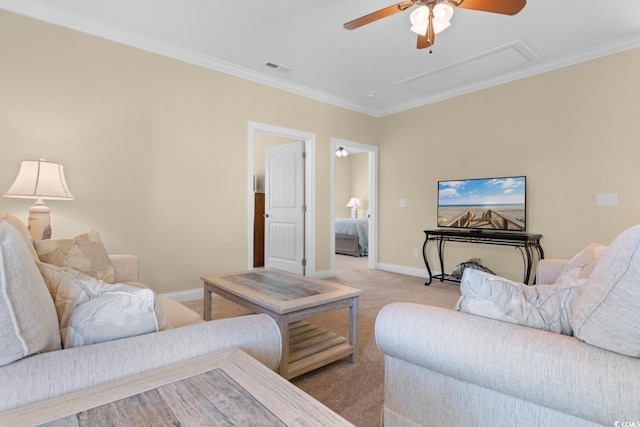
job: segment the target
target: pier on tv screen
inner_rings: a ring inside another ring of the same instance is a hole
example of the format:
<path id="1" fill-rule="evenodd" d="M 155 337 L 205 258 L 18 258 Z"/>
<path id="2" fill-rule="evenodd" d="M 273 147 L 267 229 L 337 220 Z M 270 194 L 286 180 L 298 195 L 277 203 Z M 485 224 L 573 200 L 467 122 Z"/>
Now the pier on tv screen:
<path id="1" fill-rule="evenodd" d="M 511 177 L 438 181 L 437 226 L 442 227 L 520 231 L 526 231 L 526 176 L 515 176 Z"/>

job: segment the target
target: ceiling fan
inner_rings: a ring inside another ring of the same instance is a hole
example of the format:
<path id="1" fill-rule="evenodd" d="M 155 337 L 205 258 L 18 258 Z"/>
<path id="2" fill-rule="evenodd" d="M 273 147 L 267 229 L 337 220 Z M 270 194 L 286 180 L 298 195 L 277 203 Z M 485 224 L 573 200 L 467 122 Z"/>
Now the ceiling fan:
<path id="1" fill-rule="evenodd" d="M 435 39 L 435 35 L 449 26 L 454 8 L 458 8 L 489 12 L 508 15 L 514 15 L 521 11 L 526 4 L 526 0 L 407 0 L 390 6 L 348 22 L 343 25 L 345 29 L 352 30 L 378 20 L 408 9 L 416 5 L 420 6 L 411 13 L 410 20 L 412 24 L 411 31 L 418 33 L 417 48 L 421 49 L 433 46 Z"/>

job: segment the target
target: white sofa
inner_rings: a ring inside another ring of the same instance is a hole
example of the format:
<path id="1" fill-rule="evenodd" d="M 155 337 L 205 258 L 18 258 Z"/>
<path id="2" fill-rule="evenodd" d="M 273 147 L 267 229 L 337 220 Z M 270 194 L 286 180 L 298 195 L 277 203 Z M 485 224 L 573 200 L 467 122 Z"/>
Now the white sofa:
<path id="1" fill-rule="evenodd" d="M 157 296 L 156 302 L 161 304 L 171 329 L 85 346 L 47 351 L 39 351 L 0 367 L 0 412 L 37 402 L 185 360 L 233 347 L 239 347 L 271 369 L 277 368 L 281 354 L 281 337 L 276 323 L 267 315 L 252 315 L 207 322 L 202 321 L 199 315 L 177 302 Z M 13 293 L 8 287 L 18 288 L 15 292 L 22 292 L 21 287 L 5 283 L 13 279 L 33 282 L 34 251 L 26 227 L 14 217 L 2 213 L 0 217 L 0 282 L 4 291 L 0 297 L 0 322 L 5 330 L 1 332 L 0 355 L 6 356 L 6 349 L 17 342 L 20 349 L 30 347 L 24 341 L 52 329 L 50 325 L 24 324 L 41 318 L 40 313 L 32 313 L 30 318 L 18 312 L 17 304 L 29 307 L 30 301 L 11 301 Z M 137 257 L 129 255 L 111 255 L 116 281 L 143 285 L 139 283 L 139 267 Z M 50 294 L 48 298 L 38 298 L 42 311 L 55 313 L 54 302 Z M 17 334 L 6 334 L 7 324 L 19 330 Z M 13 229 L 17 230 L 22 239 L 15 239 Z M 14 229 L 7 228 L 9 222 Z M 53 330 L 58 328 L 57 322 Z"/>
<path id="2" fill-rule="evenodd" d="M 410 303 L 394 303 L 383 308 L 376 319 L 375 340 L 385 359 L 385 387 L 384 426 L 543 426 L 640 426 L 640 269 L 640 228 L 636 227 L 623 238 L 616 239 L 595 266 L 577 299 L 571 316 L 574 336 L 552 332 L 452 310 Z M 544 260 L 538 265 L 537 280 L 552 284 L 567 262 Z M 533 305 L 536 310 L 543 301 L 535 300 Z M 514 305 L 513 297 L 508 304 Z"/>

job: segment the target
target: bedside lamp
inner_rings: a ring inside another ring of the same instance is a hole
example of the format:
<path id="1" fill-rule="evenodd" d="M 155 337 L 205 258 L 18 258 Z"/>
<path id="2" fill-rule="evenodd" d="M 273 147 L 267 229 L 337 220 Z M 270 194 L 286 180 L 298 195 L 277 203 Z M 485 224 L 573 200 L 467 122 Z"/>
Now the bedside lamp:
<path id="1" fill-rule="evenodd" d="M 351 207 L 351 218 L 357 218 L 357 207 L 361 207 L 361 203 L 359 199 L 354 197 L 352 197 L 347 204 L 346 207 Z"/>
<path id="2" fill-rule="evenodd" d="M 18 176 L 9 190 L 5 193 L 4 197 L 36 199 L 36 204 L 29 209 L 28 227 L 33 240 L 47 239 L 51 237 L 50 214 L 51 209 L 44 204 L 44 199 L 57 200 L 73 200 L 73 196 L 70 192 L 66 183 L 62 163 L 49 162 L 44 159 L 38 160 L 28 160 L 22 161 Z"/>

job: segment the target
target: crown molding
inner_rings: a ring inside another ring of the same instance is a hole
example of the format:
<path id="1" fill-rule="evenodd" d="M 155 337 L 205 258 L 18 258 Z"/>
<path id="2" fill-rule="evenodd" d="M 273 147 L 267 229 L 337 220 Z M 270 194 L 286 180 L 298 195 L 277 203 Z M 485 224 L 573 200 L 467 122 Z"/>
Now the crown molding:
<path id="1" fill-rule="evenodd" d="M 386 109 L 375 109 L 319 91 L 295 84 L 242 67 L 133 33 L 109 27 L 99 23 L 59 12 L 49 7 L 31 4 L 20 0 L 0 0 L 0 8 L 18 14 L 92 35 L 122 44 L 223 73 L 332 105 L 378 118 L 416 108 L 532 76 L 631 49 L 640 47 L 640 35 L 630 37 L 561 57 L 536 63 L 520 69 L 487 79 L 419 98 L 414 101 L 396 105 Z"/>
<path id="2" fill-rule="evenodd" d="M 295 84 L 227 62 L 172 45 L 119 29 L 115 29 L 97 22 L 62 13 L 50 8 L 15 0 L 0 0 L 0 8 L 18 14 L 122 44 L 223 73 L 322 102 L 372 116 L 378 116 L 378 112 L 369 108 L 326 93 Z"/>
<path id="3" fill-rule="evenodd" d="M 507 83 L 592 60 L 624 51 L 640 47 L 640 35 L 634 36 L 612 42 L 550 60 L 543 61 L 494 77 L 455 88 L 436 93 L 408 103 L 401 104 L 379 112 L 379 117 L 383 117 L 445 100 Z"/>

